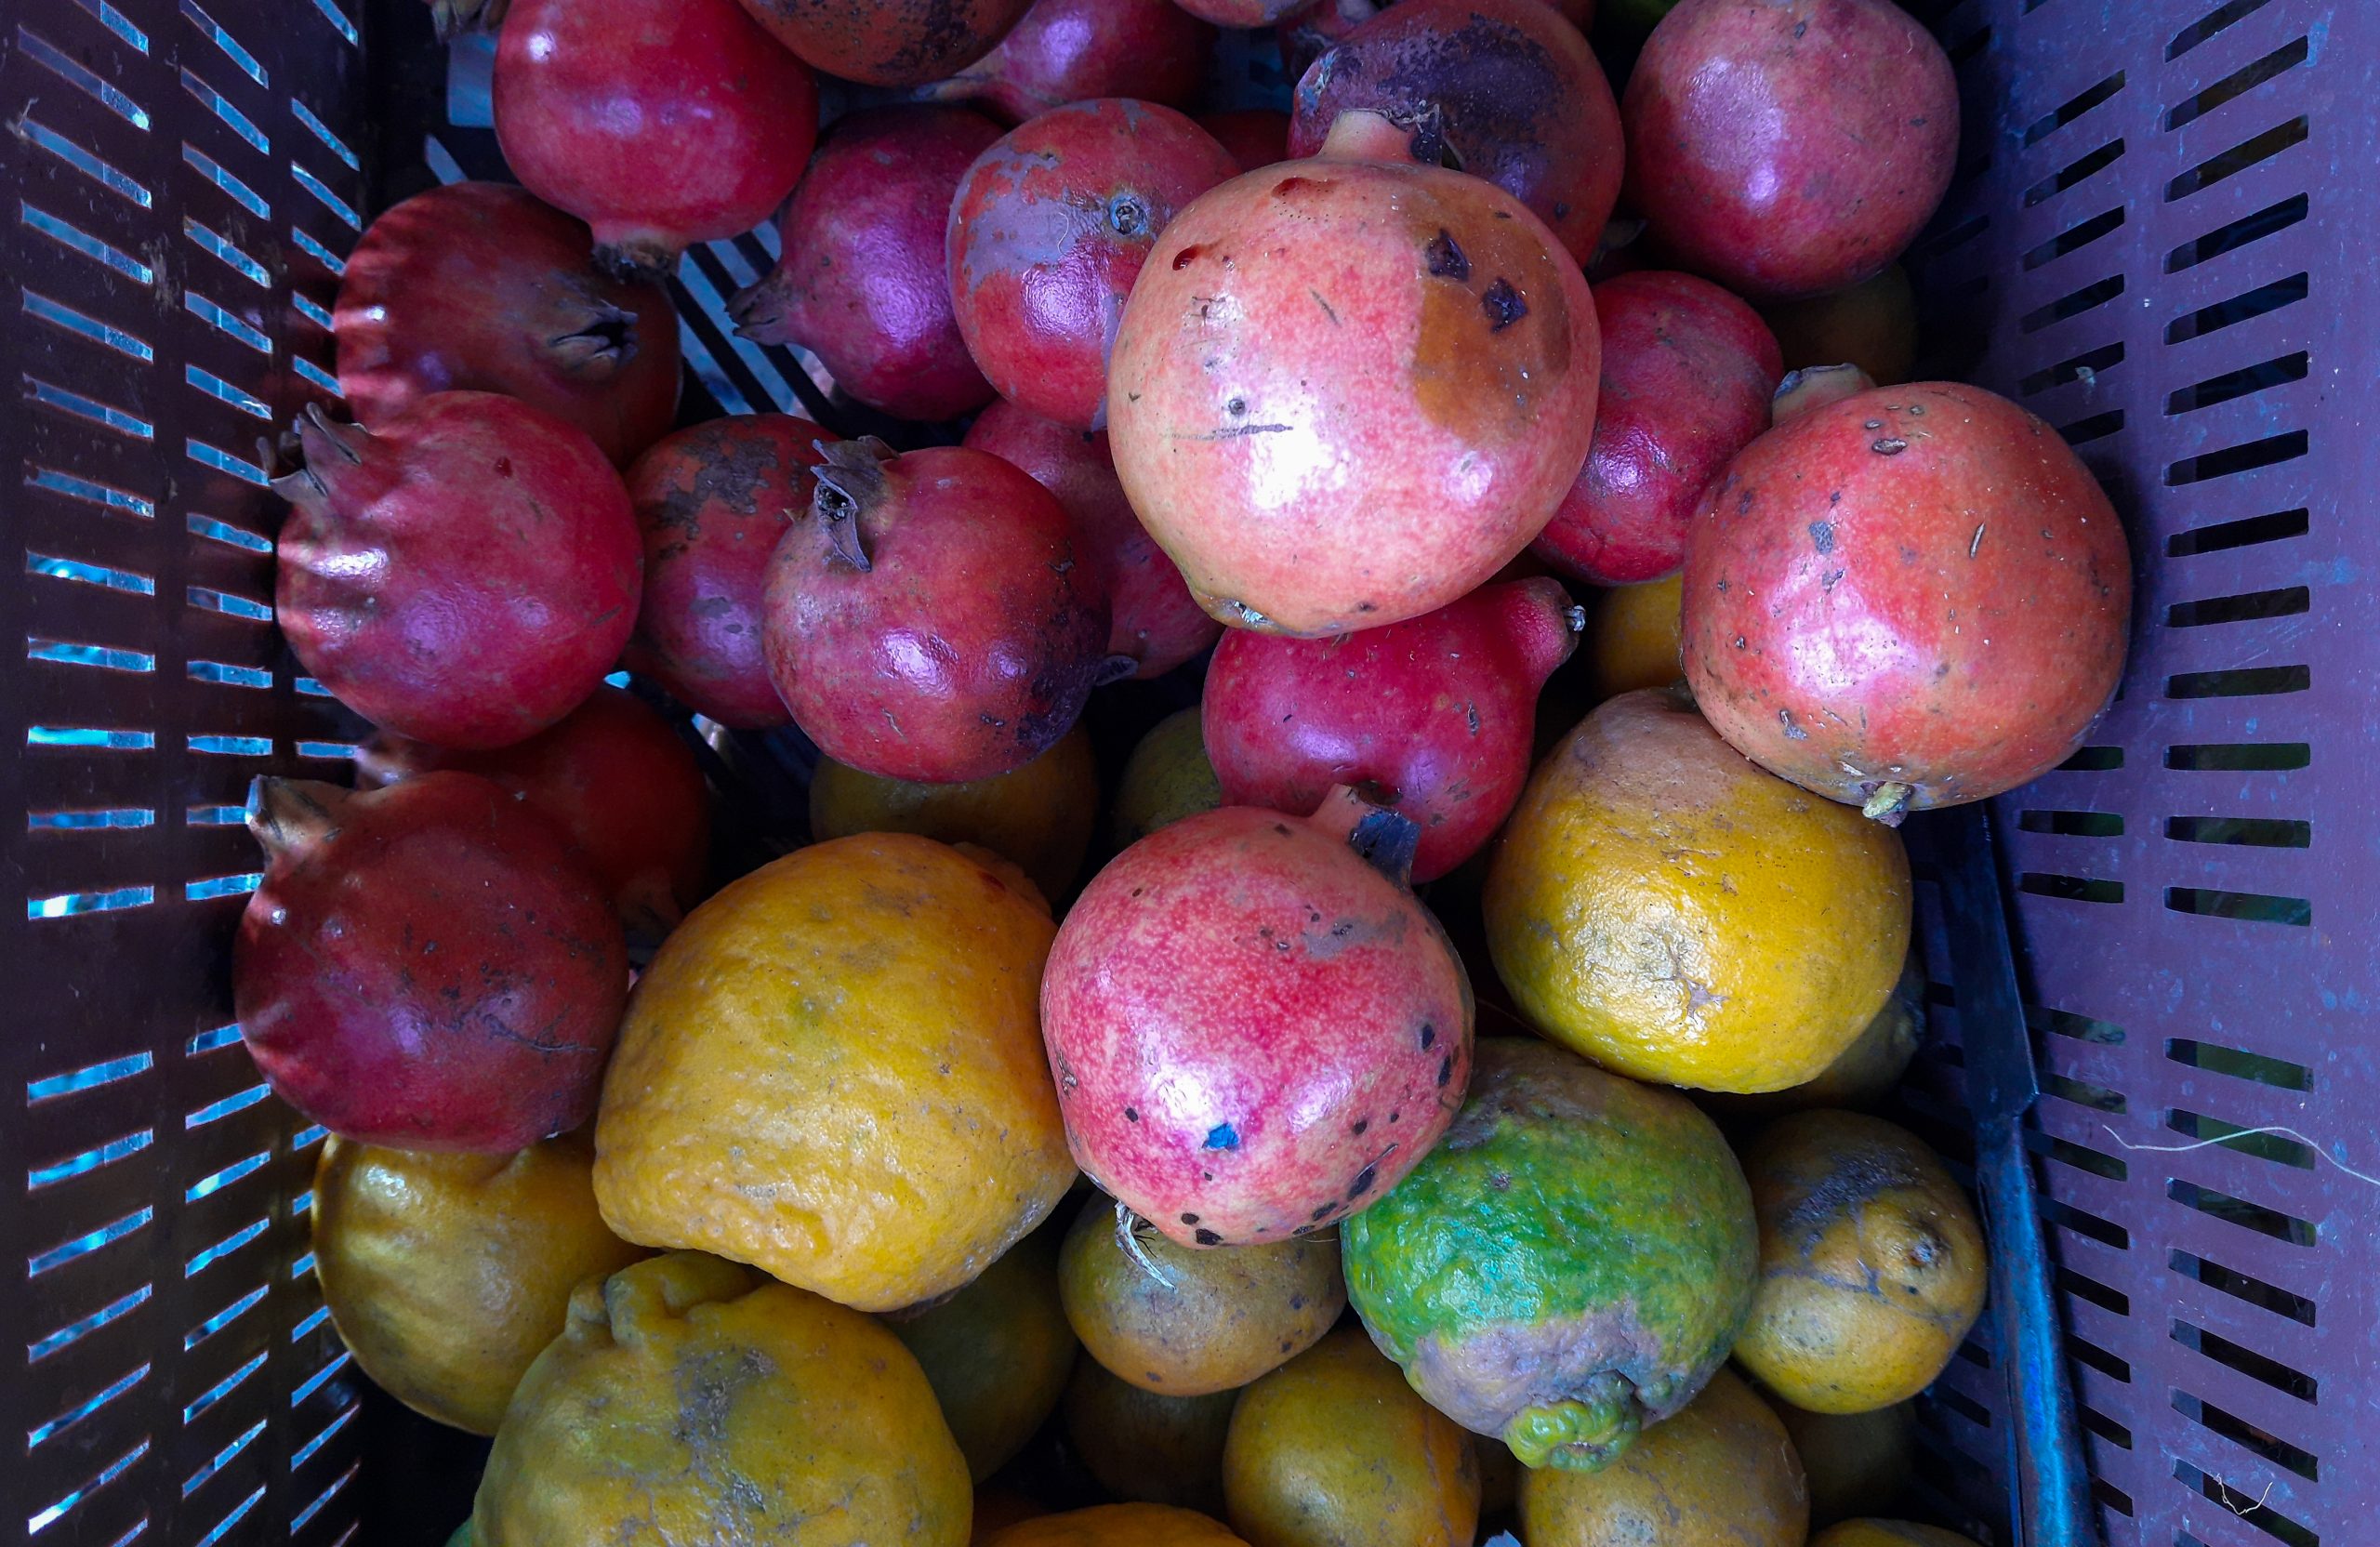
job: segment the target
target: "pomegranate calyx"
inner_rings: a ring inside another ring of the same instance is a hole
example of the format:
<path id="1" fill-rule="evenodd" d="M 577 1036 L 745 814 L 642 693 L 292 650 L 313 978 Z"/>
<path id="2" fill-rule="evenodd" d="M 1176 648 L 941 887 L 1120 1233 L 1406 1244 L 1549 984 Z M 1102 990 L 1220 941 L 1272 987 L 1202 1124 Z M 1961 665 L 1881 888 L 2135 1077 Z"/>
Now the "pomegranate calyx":
<path id="1" fill-rule="evenodd" d="M 576 297 L 577 311 L 563 320 L 571 325 L 546 339 L 546 346 L 562 369 L 598 381 L 615 374 L 637 357 L 636 314 L 588 293 Z"/>
<path id="2" fill-rule="evenodd" d="M 860 519 L 883 498 L 888 484 L 881 464 L 896 455 L 888 443 L 870 435 L 853 441 L 830 443 L 821 439 L 813 445 L 826 460 L 814 470 L 813 515 L 822 522 L 833 555 L 864 573 L 873 567 L 859 533 Z"/>
<path id="3" fill-rule="evenodd" d="M 1916 792 L 1913 787 L 1905 783 L 1894 781 L 1879 785 L 1869 797 L 1862 807 L 1862 815 L 1897 829 L 1902 824 L 1909 811 L 1911 801 Z"/>
<path id="4" fill-rule="evenodd" d="M 302 849 L 321 842 L 337 830 L 340 812 L 355 792 L 325 782 L 259 776 L 252 781 L 245 813 L 245 823 L 266 852 L 269 860 L 277 862 Z"/>
<path id="5" fill-rule="evenodd" d="M 1311 819 L 1325 833 L 1343 839 L 1357 855 L 1400 887 L 1408 887 L 1421 832 L 1417 822 L 1383 803 L 1383 798 L 1393 800 L 1394 794 L 1368 781 L 1361 787 L 1333 786 Z"/>

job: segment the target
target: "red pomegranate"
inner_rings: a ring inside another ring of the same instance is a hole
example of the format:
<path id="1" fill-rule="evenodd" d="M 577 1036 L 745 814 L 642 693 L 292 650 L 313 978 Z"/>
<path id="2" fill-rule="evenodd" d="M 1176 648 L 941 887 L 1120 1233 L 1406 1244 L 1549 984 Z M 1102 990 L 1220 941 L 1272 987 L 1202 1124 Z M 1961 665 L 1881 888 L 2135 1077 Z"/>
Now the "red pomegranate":
<path id="1" fill-rule="evenodd" d="M 628 664 L 694 710 L 727 727 L 764 730 L 790 721 L 769 677 L 763 642 L 764 597 L 769 561 L 786 532 L 807 514 L 814 490 L 811 470 L 823 457 L 817 443 L 831 436 L 806 419 L 776 413 L 719 418 L 675 433 L 654 446 L 628 472 L 628 487 L 644 539 L 644 581 L 637 630 L 628 648 Z"/>
<path id="2" fill-rule="evenodd" d="M 1229 153 L 1193 121 L 1170 108 L 1126 99 L 1102 99 L 1053 109 L 1012 131 L 975 160 L 949 209 L 948 270 L 958 323 L 973 359 L 1000 395 L 1032 412 L 1078 429 L 1104 428 L 1109 350 L 1134 281 L 1158 236 L 1183 205 L 1237 173 Z"/>
<path id="3" fill-rule="evenodd" d="M 1948 59 L 1927 30 L 1891 0 L 1682 0 L 1654 29 L 1630 79 L 1623 105 L 1631 201 L 1676 261 L 1749 298 L 1764 300 L 1815 296 L 1868 279 L 1895 259 L 1925 226 L 1948 189 L 1959 140 L 1958 90 Z"/>
<path id="4" fill-rule="evenodd" d="M 1077 554 L 1104 582 L 1112 606 L 1108 653 L 1136 660 L 1138 679 L 1157 677 L 1187 662 L 1212 645 L 1223 628 L 1197 605 L 1172 562 L 1141 524 L 1117 479 L 1105 432 L 1074 430 L 998 400 L 978 416 L 962 443 L 1012 463 L 1051 492 L 1070 517 Z"/>
<path id="5" fill-rule="evenodd" d="M 1783 374 L 1778 343 L 1751 306 L 1707 281 L 1671 271 L 1630 272 L 1593 287 L 1603 343 L 1602 380 L 1593 441 L 1584 468 L 1533 550 L 1563 573 L 1600 585 L 1623 585 L 1658 578 L 1673 571 L 1683 560 L 1687 522 L 1704 488 L 1739 450 L 1769 426 L 1771 399 Z"/>
<path id="6" fill-rule="evenodd" d="M 1383 625 L 1435 610 L 1474 588 L 1537 536 L 1582 464 L 1593 431 L 1600 351 L 1592 299 L 1578 267 L 1542 223 L 1494 184 L 1406 159 L 1406 134 L 1374 112 L 1347 113 L 1317 159 L 1249 173 L 1203 195 L 1167 228 L 1134 289 L 1114 350 L 1109 407 L 1116 464 L 1133 506 L 1209 611 L 1230 625 L 1314 636 Z"/>
<path id="7" fill-rule="evenodd" d="M 1542 577 L 1490 586 L 1421 618 L 1329 640 L 1292 640 L 1233 630 L 1217 649 L 1203 689 L 1203 734 L 1225 802 L 1306 815 L 1336 787 L 1350 786 L 1413 820 L 1421 829 L 1412 879 L 1430 881 L 1454 868 L 1489 840 L 1516 800 L 1530 770 L 1535 705 L 1540 687 L 1574 650 L 1586 619 L 1557 581 Z"/>
<path id="8" fill-rule="evenodd" d="M 939 80 L 976 61 L 995 46 L 1025 13 L 1031 0 L 742 0 L 746 9 L 787 48 L 817 69 L 842 79 L 878 86 L 914 86 Z"/>
<path id="9" fill-rule="evenodd" d="M 304 466 L 273 485 L 293 507 L 279 536 L 275 617 L 302 666 L 340 701 L 381 728 L 444 747 L 474 750 L 513 744 L 556 722 L 585 700 L 615 664 L 636 621 L 642 567 L 635 521 L 618 474 L 583 432 L 511 397 L 460 390 L 427 396 L 374 432 L 335 424 L 316 406 L 298 428 Z"/>
<path id="10" fill-rule="evenodd" d="M 1318 152 L 1341 112 L 1374 109 L 1407 127 L 1411 158 L 1429 165 L 1450 163 L 1504 188 L 1545 222 L 1579 264 L 1593 257 L 1619 196 L 1625 164 L 1619 109 L 1605 73 L 1583 36 L 1540 0 L 1407 0 L 1356 29 L 1316 60 L 1298 83 L 1289 146 L 1292 157 Z"/>
<path id="11" fill-rule="evenodd" d="M 499 392 L 518 398 L 584 430 L 613 462 L 623 466 L 671 427 L 679 402 L 681 360 L 676 314 L 661 286 L 608 281 L 590 265 L 588 228 L 516 187 L 466 181 L 430 190 L 391 207 L 371 225 L 350 254 L 337 297 L 334 321 L 340 387 L 359 423 L 376 429 L 429 393 L 458 389 Z"/>
<path id="12" fill-rule="evenodd" d="M 533 193 L 590 224 L 599 263 L 615 272 L 661 278 L 672 271 L 685 246 L 742 234 L 769 217 L 800 178 L 816 137 L 817 91 L 807 67 L 781 48 L 732 0 L 514 0 L 499 38 L 493 82 L 494 124 L 509 166 Z"/>
<path id="13" fill-rule="evenodd" d="M 1242 109 L 1200 115 L 1196 121 L 1224 148 L 1243 173 L 1288 160 L 1289 114 L 1274 109 Z"/>
<path id="14" fill-rule="evenodd" d="M 998 457 L 961 447 L 935 447 L 901 455 L 870 438 L 830 445 L 818 470 L 812 516 L 781 542 L 771 565 L 765 635 L 771 676 L 796 722 L 828 757 L 871 774 L 924 783 L 959 783 L 1009 772 L 1048 749 L 1074 725 L 1092 687 L 1131 668 L 1104 655 L 1109 610 L 1094 578 L 1078 558 L 1064 509 L 1037 482 Z"/>
<path id="15" fill-rule="evenodd" d="M 1312 0 L 1307 8 L 1282 20 L 1278 32 L 1285 68 L 1292 80 L 1302 76 L 1314 60 L 1398 0 Z M 1583 34 L 1593 25 L 1595 0 L 1537 0 L 1567 20 Z"/>
<path id="16" fill-rule="evenodd" d="M 1196 96 L 1214 40 L 1213 30 L 1169 0 L 1037 0 L 992 52 L 925 93 L 933 99 L 974 102 L 1013 124 L 1070 102 L 1114 96 L 1183 107 Z"/>
<path id="17" fill-rule="evenodd" d="M 983 406 L 994 393 L 971 356 L 955 319 L 945 245 L 948 212 L 967 168 L 1001 135 L 998 125 L 965 108 L 925 106 L 867 110 L 839 120 L 779 220 L 781 258 L 770 276 L 734 298 L 730 309 L 742 336 L 763 343 L 798 345 L 817 354 L 842 390 L 854 400 L 901 418 L 926 421 L 952 418 Z"/>
<path id="18" fill-rule="evenodd" d="M 374 789 L 443 769 L 487 778 L 557 826 L 601 882 L 630 934 L 656 944 L 699 899 L 708 855 L 709 812 L 707 785 L 693 754 L 665 719 L 623 689 L 604 685 L 562 721 L 526 741 L 494 751 L 455 752 L 382 733 L 358 753 L 358 787 Z"/>
<path id="19" fill-rule="evenodd" d="M 248 1050 L 276 1092 L 306 1117 L 348 1139 L 409 1149 L 510 1153 L 589 1119 L 629 985 L 624 936 L 596 879 L 557 830 L 485 778 L 437 772 L 380 791 L 357 793 L 314 781 L 258 778 L 250 793 L 247 823 L 266 850 L 266 876 L 245 909 L 233 952 L 233 1002 Z"/>
<path id="20" fill-rule="evenodd" d="M 1873 390 L 1802 413 L 1753 443 L 1707 493 L 1694 518 L 1684 574 L 1683 654 L 1689 685 L 1704 716 L 1739 751 L 1786 779 L 1897 825 L 1904 812 L 1977 800 L 2024 784 L 2067 760 L 2115 693 L 2125 652 L 2131 595 L 2128 550 L 2121 523 L 2093 476 L 2052 429 L 2009 402 L 1974 386 L 1930 383 Z"/>
<path id="21" fill-rule="evenodd" d="M 1093 879 L 1064 919 L 1042 981 L 1042 1025 L 1075 1159 L 1098 1185 L 1184 1246 L 1247 1245 L 1324 1232 L 1386 1192 L 1431 1148 L 1460 1104 L 1470 1072 L 1474 1011 L 1464 971 L 1441 930 L 1404 883 L 1417 832 L 1410 821 L 1339 789 L 1309 818 L 1236 805 L 1185 818 L 1138 841 Z"/>

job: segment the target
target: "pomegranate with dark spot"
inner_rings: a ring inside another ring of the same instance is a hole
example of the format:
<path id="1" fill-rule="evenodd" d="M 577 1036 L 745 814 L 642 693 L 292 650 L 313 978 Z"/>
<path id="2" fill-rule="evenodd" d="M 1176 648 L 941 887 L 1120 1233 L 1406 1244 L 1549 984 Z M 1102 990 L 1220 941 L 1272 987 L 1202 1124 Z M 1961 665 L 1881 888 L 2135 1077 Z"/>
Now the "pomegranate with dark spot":
<path id="1" fill-rule="evenodd" d="M 781 259 L 769 277 L 734 297 L 730 307 L 741 336 L 761 343 L 799 345 L 816 353 L 841 390 L 861 403 L 900 418 L 927 421 L 953 418 L 983 406 L 994 392 L 969 353 L 954 315 L 945 245 L 948 209 L 968 167 L 1000 137 L 998 126 L 966 108 L 926 106 L 857 112 L 837 122 L 779 220 Z"/>
<path id="2" fill-rule="evenodd" d="M 1065 916 L 1042 979 L 1042 1022 L 1074 1157 L 1097 1184 L 1183 1246 L 1243 1246 L 1327 1232 L 1387 1192 L 1434 1144 L 1459 1106 L 1469 1078 L 1474 1033 L 1472 995 L 1459 960 L 1436 923 L 1403 883 L 1418 833 L 1411 822 L 1339 788 L 1312 818 L 1236 806 L 1193 815 L 1141 840 L 1098 875 Z"/>
<path id="3" fill-rule="evenodd" d="M 1685 569 L 1683 648 L 1687 679 L 1702 714 L 1740 752 L 1786 779 L 1897 825 L 1904 812 L 1977 800 L 2024 784 L 2065 761 L 2111 699 L 2122 670 L 2132 584 L 2125 535 L 2103 491 L 2056 431 L 2008 401 L 1969 385 L 1929 383 L 1877 389 L 1804 412 L 1753 443 L 1708 492 L 1693 521 Z"/>
<path id="4" fill-rule="evenodd" d="M 744 7 L 784 46 L 820 71 L 841 79 L 877 86 L 907 86 L 936 81 L 976 61 L 992 49 L 1025 13 L 1031 0 L 743 0 Z"/>
<path id="5" fill-rule="evenodd" d="M 1226 802 L 1304 814 L 1315 811 L 1334 786 L 1353 786 L 1413 820 L 1421 829 L 1412 879 L 1428 882 L 1456 867 L 1488 841 L 1513 807 L 1530 771 L 1534 703 L 1544 681 L 1574 651 L 1585 619 L 1556 580 L 1539 578 L 1491 586 L 1422 617 L 1351 636 L 1302 641 L 1235 630 L 1222 642 L 1210 668 L 1203 696 L 1203 736 Z"/>
<path id="6" fill-rule="evenodd" d="M 341 702 L 381 728 L 442 746 L 470 749 L 509 746 L 553 724 L 586 699 L 615 664 L 636 621 L 642 567 L 635 521 L 618 474 L 583 431 L 509 396 L 459 390 L 425 397 L 375 432 L 333 423 L 317 406 L 298 427 L 304 466 L 273 484 L 293 507 L 278 536 L 275 618 L 302 666 Z"/>
<path id="7" fill-rule="evenodd" d="M 1538 536 L 1583 463 L 1593 430 L 1600 354 L 1593 302 L 1578 266 L 1536 217 L 1492 183 L 1408 160 L 1405 133 L 1376 112 L 1347 113 L 1318 158 L 1249 173 L 1203 195 L 1167 228 L 1135 287 L 1114 351 L 1109 404 L 1116 465 L 1134 507 L 1206 608 L 1227 624 L 1297 636 L 1382 626 L 1434 610 L 1475 588 Z"/>
<path id="8" fill-rule="evenodd" d="M 1013 124 L 1069 102 L 1116 96 L 1183 107 L 1196 97 L 1214 38 L 1213 29 L 1169 0 L 1037 0 L 997 47 L 972 65 L 924 92 L 931 99 L 972 101 Z"/>
<path id="9" fill-rule="evenodd" d="M 1603 340 L 1602 380 L 1593 441 L 1584 468 L 1533 550 L 1563 573 L 1599 585 L 1624 585 L 1659 578 L 1683 562 L 1687 522 L 1703 490 L 1742 447 L 1767 428 L 1782 369 L 1778 342 L 1750 306 L 1713 284 L 1685 274 L 1647 270 L 1625 274 L 1593 287 Z"/>
<path id="10" fill-rule="evenodd" d="M 1278 110 L 1259 108 L 1224 111 L 1200 115 L 1196 121 L 1221 143 L 1243 173 L 1288 160 L 1289 114 Z"/>
<path id="11" fill-rule="evenodd" d="M 589 1119 L 627 996 L 629 968 L 624 937 L 597 880 L 556 829 L 485 778 L 436 772 L 384 790 L 357 793 L 319 782 L 258 778 L 250 792 L 247 823 L 266 850 L 266 873 L 242 916 L 232 960 L 233 1003 L 247 1048 L 276 1093 L 306 1117 L 350 1140 L 412 1150 L 510 1153 Z"/>

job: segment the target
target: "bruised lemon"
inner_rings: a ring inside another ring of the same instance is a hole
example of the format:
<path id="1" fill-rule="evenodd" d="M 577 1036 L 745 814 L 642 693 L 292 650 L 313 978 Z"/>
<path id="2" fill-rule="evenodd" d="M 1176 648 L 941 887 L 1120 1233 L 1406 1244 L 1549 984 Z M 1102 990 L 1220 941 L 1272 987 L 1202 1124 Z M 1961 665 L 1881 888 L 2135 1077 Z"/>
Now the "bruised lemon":
<path id="1" fill-rule="evenodd" d="M 1120 1503 L 1039 1516 L 1012 1526 L 986 1539 L 985 1547 L 1247 1547 L 1237 1537 L 1211 1517 L 1181 1508 L 1147 1503 Z"/>
<path id="2" fill-rule="evenodd" d="M 801 849 L 732 884 L 694 911 L 665 943 L 632 996 L 598 1113 L 594 1187 L 607 1222 L 632 1242 L 712 1251 L 864 1311 L 896 1311 L 968 1284 L 1051 1211 L 1075 1177 L 1038 1024 L 1038 984 L 1055 928 L 1026 883 L 1002 879 L 1001 866 L 916 835 L 866 834 Z"/>
<path id="3" fill-rule="evenodd" d="M 1124 1382 L 1092 1358 L 1079 1360 L 1062 1407 L 1068 1441 L 1091 1475 L 1107 1492 L 1124 1501 L 1170 1504 L 1214 1514 L 1223 1511 L 1222 1456 L 1238 1392 L 1227 1391 L 1197 1396 L 1164 1395 Z"/>
<path id="4" fill-rule="evenodd" d="M 1096 824 L 1100 787 L 1089 735 L 1078 727 L 1044 752 L 1014 770 L 987 778 L 953 784 L 923 784 L 872 775 L 830 760 L 822 760 L 809 789 L 812 834 L 821 841 L 869 832 L 908 832 L 953 844 L 971 843 L 989 850 L 1023 868 L 1046 897 L 1064 896 L 1079 875 Z"/>
<path id="5" fill-rule="evenodd" d="M 1818 1077 L 1850 1046 L 1884 1006 L 1902 965 L 1911 932 L 1911 882 L 1900 840 L 1891 829 L 1768 774 L 1728 747 L 1679 694 L 1650 690 L 1620 695 L 1592 713 L 1535 772 L 1492 859 L 1483 906 L 1490 957 L 1517 1007 L 1545 1036 L 1618 1072 L 1642 1079 L 1721 1091 L 1753 1092 L 1785 1089 Z"/>
<path id="6" fill-rule="evenodd" d="M 1629 1547 L 1654 1541 L 1665 1547 L 1804 1547 L 1808 1514 L 1805 1474 L 1778 1417 L 1741 1380 L 1722 1368 L 1685 1409 L 1644 1432 L 1635 1444 L 1606 1467 L 1592 1472 L 1540 1467 L 1525 1474 L 1519 1488 L 1523 1535 L 1531 1547 Z"/>
<path id="7" fill-rule="evenodd" d="M 1121 777 L 1111 816 L 1114 846 L 1119 850 L 1180 819 L 1221 806 L 1221 785 L 1204 747 L 1202 711 L 1195 706 L 1170 715 L 1146 734 L 1131 753 Z"/>
<path id="8" fill-rule="evenodd" d="M 1683 677 L 1681 661 L 1683 571 L 1665 578 L 1598 591 L 1582 654 L 1589 660 L 1598 701 L 1636 690 L 1665 687 Z"/>
<path id="9" fill-rule="evenodd" d="M 886 1322 L 919 1360 L 978 1483 L 1013 1458 L 1055 1408 L 1076 1361 L 1078 1343 L 1059 1301 L 1053 1250 L 1038 1234 L 1010 1251 L 958 1293 L 920 1310 L 892 1314 Z"/>
<path id="10" fill-rule="evenodd" d="M 1947 1529 L 1922 1524 L 1894 1520 L 1865 1518 L 1844 1521 L 1812 1537 L 1808 1547 L 1978 1547 L 1973 1539 Z"/>

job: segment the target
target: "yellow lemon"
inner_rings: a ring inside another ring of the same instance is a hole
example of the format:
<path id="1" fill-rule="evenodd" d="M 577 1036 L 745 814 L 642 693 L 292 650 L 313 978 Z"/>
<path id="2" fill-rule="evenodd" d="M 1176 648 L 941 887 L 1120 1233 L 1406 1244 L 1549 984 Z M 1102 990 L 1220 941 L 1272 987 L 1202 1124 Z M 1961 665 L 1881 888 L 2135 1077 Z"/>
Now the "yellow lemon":
<path id="1" fill-rule="evenodd" d="M 1090 736 L 1078 727 L 1048 750 L 1014 771 L 985 779 L 954 784 L 921 784 L 871 775 L 830 760 L 822 760 L 810 788 L 810 820 L 813 837 L 821 841 L 867 832 L 905 832 L 956 844 L 972 842 L 1020 866 L 1047 897 L 1064 896 L 1078 877 L 1094 830 L 1100 790 Z"/>
<path id="2" fill-rule="evenodd" d="M 1079 1360 L 1062 1406 L 1068 1439 L 1092 1477 L 1108 1492 L 1125 1501 L 1169 1504 L 1212 1513 L 1223 1511 L 1222 1455 L 1238 1393 L 1230 1391 L 1188 1397 L 1158 1394 L 1123 1382 L 1092 1358 Z"/>
<path id="3" fill-rule="evenodd" d="M 988 1538 L 985 1547 L 1246 1547 L 1245 1543 L 1211 1517 L 1184 1509 L 1148 1503 L 1121 1503 L 1038 1516 L 1012 1526 Z"/>
<path id="4" fill-rule="evenodd" d="M 1663 579 L 1598 591 L 1582 654 L 1590 661 L 1598 701 L 1636 690 L 1667 687 L 1684 676 L 1681 662 L 1683 571 Z"/>
<path id="5" fill-rule="evenodd" d="M 1844 1521 L 1812 1537 L 1808 1547 L 1978 1547 L 1973 1539 L 1941 1527 L 1903 1521 L 1866 1518 Z"/>
<path id="6" fill-rule="evenodd" d="M 891 1314 L 886 1322 L 919 1360 L 979 1484 L 1016 1454 L 1056 1408 L 1076 1361 L 1078 1343 L 1060 1302 L 1053 1250 L 1038 1235 L 1007 1253 L 955 1295 L 921 1310 Z"/>
<path id="7" fill-rule="evenodd" d="M 1114 845 L 1119 850 L 1183 817 L 1221 806 L 1221 785 L 1205 750 L 1201 709 L 1195 706 L 1167 717 L 1144 735 L 1129 759 L 1119 783 L 1112 813 Z"/>
<path id="8" fill-rule="evenodd" d="M 1531 1547 L 1628 1547 L 1654 1541 L 1664 1547 L 1803 1547 L 1808 1525 L 1805 1474 L 1778 1417 L 1741 1380 L 1722 1368 L 1687 1408 L 1646 1431 L 1609 1466 L 1592 1472 L 1540 1467 L 1524 1474 L 1519 1490 L 1523 1534 Z"/>

